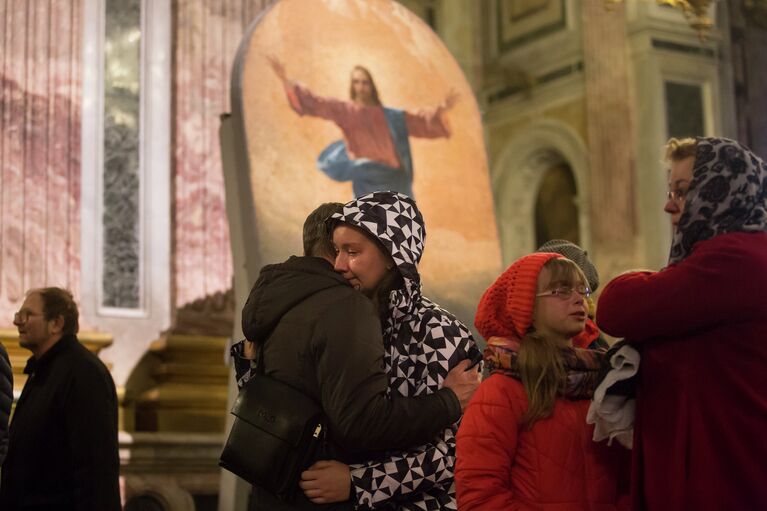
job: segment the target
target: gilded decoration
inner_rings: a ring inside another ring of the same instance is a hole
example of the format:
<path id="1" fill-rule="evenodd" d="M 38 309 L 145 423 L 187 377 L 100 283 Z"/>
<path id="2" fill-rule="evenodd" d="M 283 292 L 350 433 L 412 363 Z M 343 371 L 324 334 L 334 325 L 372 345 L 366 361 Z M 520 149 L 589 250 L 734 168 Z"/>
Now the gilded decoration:
<path id="1" fill-rule="evenodd" d="M 697 31 L 701 41 L 705 41 L 709 32 L 713 26 L 713 20 L 707 15 L 716 0 L 655 0 L 660 5 L 669 6 L 679 8 L 687 19 L 690 26 Z M 606 0 L 607 5 L 618 3 L 624 0 Z M 752 3 L 763 3 L 763 0 L 752 0 Z"/>

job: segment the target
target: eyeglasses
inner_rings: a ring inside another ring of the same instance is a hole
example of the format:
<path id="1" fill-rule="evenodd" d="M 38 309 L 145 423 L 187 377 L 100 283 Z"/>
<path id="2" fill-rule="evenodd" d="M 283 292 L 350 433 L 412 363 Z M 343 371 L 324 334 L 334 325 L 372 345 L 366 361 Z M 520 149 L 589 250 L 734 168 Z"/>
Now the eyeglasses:
<path id="1" fill-rule="evenodd" d="M 667 199 L 674 202 L 678 202 L 685 199 L 688 192 L 688 189 L 676 189 L 674 190 L 670 190 L 666 192 Z"/>
<path id="2" fill-rule="evenodd" d="M 14 323 L 26 323 L 30 317 L 38 316 L 42 316 L 42 313 L 37 313 L 27 310 L 22 310 L 14 313 Z"/>
<path id="3" fill-rule="evenodd" d="M 573 286 L 559 286 L 553 289 L 540 293 L 536 294 L 537 297 L 556 297 L 562 300 L 567 300 L 571 298 L 574 291 L 586 298 L 590 297 L 591 291 L 586 285 Z"/>

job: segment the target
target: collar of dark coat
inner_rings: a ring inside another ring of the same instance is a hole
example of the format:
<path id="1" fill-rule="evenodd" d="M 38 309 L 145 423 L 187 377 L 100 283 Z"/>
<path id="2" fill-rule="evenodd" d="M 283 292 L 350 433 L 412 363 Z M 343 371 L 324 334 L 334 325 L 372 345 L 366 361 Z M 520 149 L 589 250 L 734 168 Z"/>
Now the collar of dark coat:
<path id="1" fill-rule="evenodd" d="M 325 259 L 320 257 L 306 256 L 290 256 L 285 262 L 266 266 L 262 268 L 262 272 L 277 271 L 283 270 L 292 271 L 301 271 L 308 273 L 320 275 L 334 280 L 340 284 L 350 286 L 347 280 L 340 274 L 334 271 L 333 265 Z"/>
<path id="2" fill-rule="evenodd" d="M 54 344 L 48 351 L 43 354 L 39 360 L 38 360 L 33 356 L 29 358 L 24 369 L 24 374 L 33 374 L 38 370 L 51 364 L 58 354 L 72 346 L 78 342 L 76 335 L 65 335 Z"/>

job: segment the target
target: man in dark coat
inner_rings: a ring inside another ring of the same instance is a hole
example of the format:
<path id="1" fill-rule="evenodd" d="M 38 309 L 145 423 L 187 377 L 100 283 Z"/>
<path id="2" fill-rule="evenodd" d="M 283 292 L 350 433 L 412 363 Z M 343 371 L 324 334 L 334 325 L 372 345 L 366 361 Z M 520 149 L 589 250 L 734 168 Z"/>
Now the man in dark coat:
<path id="1" fill-rule="evenodd" d="M 372 302 L 333 270 L 334 250 L 327 230 L 326 219 L 341 208 L 342 204 L 328 203 L 318 208 L 308 217 L 304 226 L 304 257 L 292 257 L 282 264 L 264 266 L 243 310 L 243 331 L 250 342 L 237 343 L 232 349 L 239 384 L 243 385 L 252 374 L 249 352 L 259 343 L 263 344 L 264 374 L 289 384 L 321 404 L 330 424 L 329 451 L 324 455 L 349 462 L 369 459 L 371 452 L 396 448 L 403 449 L 428 441 L 460 417 L 463 408 L 479 384 L 475 372 L 455 371 L 449 374 L 442 389 L 432 395 L 409 398 L 388 398 L 388 378 L 384 368 L 384 348 L 379 320 Z M 351 501 L 328 506 L 317 506 L 308 501 L 301 491 L 295 503 L 284 503 L 259 488 L 254 488 L 253 509 L 273 511 L 299 509 L 354 509 Z"/>
<path id="2" fill-rule="evenodd" d="M 8 448 L 9 422 L 13 399 L 13 380 L 12 371 L 9 358 L 5 348 L 0 342 L 0 469 L 6 457 Z"/>
<path id="3" fill-rule="evenodd" d="M 14 316 L 14 323 L 18 329 L 20 345 L 33 353 L 24 370 L 28 377 L 11 422 L 9 450 L 2 473 L 0 488 L 0 510 L 17 511 L 117 511 L 121 508 L 119 489 L 119 463 L 117 433 L 117 401 L 115 387 L 109 371 L 101 361 L 77 341 L 78 310 L 70 292 L 57 288 L 45 288 L 29 291 L 21 308 Z"/>

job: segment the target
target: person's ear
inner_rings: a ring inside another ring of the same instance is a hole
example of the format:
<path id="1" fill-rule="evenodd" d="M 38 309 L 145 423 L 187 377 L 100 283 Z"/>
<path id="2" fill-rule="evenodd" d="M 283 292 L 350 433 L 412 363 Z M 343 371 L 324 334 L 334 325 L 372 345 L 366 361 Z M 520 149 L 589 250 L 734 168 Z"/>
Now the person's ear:
<path id="1" fill-rule="evenodd" d="M 65 321 L 63 316 L 60 315 L 55 318 L 49 321 L 51 333 L 57 334 L 62 332 Z"/>

